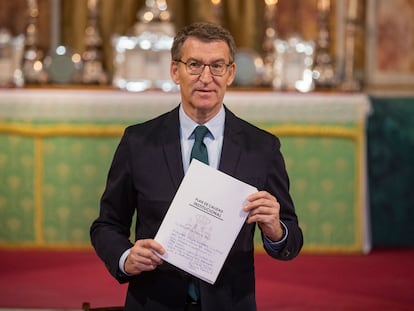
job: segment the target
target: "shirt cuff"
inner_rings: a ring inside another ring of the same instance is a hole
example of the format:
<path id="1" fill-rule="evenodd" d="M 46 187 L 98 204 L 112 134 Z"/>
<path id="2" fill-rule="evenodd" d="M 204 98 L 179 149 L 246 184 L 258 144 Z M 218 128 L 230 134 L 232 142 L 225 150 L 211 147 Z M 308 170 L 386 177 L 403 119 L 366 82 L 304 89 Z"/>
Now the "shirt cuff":
<path id="1" fill-rule="evenodd" d="M 281 221 L 280 222 L 283 228 L 284 233 L 282 239 L 278 241 L 273 241 L 264 235 L 263 241 L 264 243 L 265 248 L 266 248 L 272 251 L 277 252 L 279 251 L 285 246 L 288 234 L 288 229 L 286 225 Z"/>
<path id="2" fill-rule="evenodd" d="M 130 249 L 127 249 L 122 255 L 119 260 L 119 270 L 126 275 L 128 276 L 131 274 L 126 273 L 124 267 L 125 262 L 127 258 L 130 253 Z"/>

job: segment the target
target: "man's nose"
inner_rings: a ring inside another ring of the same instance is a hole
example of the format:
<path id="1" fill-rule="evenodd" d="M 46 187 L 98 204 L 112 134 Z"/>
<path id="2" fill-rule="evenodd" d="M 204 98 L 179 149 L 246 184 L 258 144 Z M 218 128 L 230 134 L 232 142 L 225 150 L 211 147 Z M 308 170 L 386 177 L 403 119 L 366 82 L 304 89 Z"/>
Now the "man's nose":
<path id="1" fill-rule="evenodd" d="M 208 65 L 204 65 L 204 67 L 200 75 L 200 80 L 205 81 L 207 81 L 212 80 L 212 76 L 213 76 L 210 70 L 210 66 Z"/>

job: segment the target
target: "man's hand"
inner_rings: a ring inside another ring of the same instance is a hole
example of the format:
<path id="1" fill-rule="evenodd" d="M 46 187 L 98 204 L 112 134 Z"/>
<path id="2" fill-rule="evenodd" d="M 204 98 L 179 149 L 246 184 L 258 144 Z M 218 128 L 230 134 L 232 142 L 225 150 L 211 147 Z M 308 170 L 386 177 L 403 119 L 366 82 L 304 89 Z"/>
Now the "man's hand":
<path id="1" fill-rule="evenodd" d="M 139 274 L 144 271 L 150 271 L 154 270 L 157 266 L 163 263 L 162 259 L 153 252 L 163 255 L 165 251 L 163 247 L 156 241 L 152 239 L 144 239 L 136 241 L 135 245 L 131 248 L 130 253 L 127 258 L 125 262 L 124 267 L 125 272 L 131 275 L 135 275 Z"/>
<path id="2" fill-rule="evenodd" d="M 276 242 L 282 239 L 283 235 L 283 231 L 279 216 L 280 214 L 280 206 L 276 198 L 269 193 L 265 191 L 258 191 L 247 198 L 249 202 L 248 202 L 244 208 L 244 211 L 249 212 L 247 219 L 247 223 L 252 223 L 257 222 L 262 230 L 264 235 L 268 237 L 271 240 Z"/>

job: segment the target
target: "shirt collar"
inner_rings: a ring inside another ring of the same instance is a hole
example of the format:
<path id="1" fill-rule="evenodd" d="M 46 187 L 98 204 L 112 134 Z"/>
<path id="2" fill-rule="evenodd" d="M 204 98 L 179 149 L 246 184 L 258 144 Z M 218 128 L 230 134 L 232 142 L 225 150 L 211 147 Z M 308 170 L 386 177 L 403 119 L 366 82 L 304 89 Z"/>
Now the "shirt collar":
<path id="1" fill-rule="evenodd" d="M 204 124 L 209 130 L 211 134 L 206 134 L 211 137 L 212 139 L 216 139 L 222 135 L 223 135 L 224 129 L 225 115 L 225 111 L 223 105 L 222 106 L 218 113 L 210 120 Z M 195 128 L 198 124 L 188 117 L 188 116 L 184 111 L 180 104 L 179 113 L 181 132 L 182 137 L 187 138 L 185 139 L 190 139 L 191 135 L 192 135 Z"/>

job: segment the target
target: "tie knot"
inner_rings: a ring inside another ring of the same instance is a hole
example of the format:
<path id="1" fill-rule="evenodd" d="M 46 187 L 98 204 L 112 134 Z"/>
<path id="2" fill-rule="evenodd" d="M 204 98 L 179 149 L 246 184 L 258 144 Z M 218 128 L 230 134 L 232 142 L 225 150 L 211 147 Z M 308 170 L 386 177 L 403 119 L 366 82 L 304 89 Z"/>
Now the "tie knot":
<path id="1" fill-rule="evenodd" d="M 207 127 L 203 125 L 200 125 L 196 127 L 194 131 L 195 137 L 195 141 L 197 141 L 198 142 L 203 140 L 205 136 L 209 131 Z"/>

